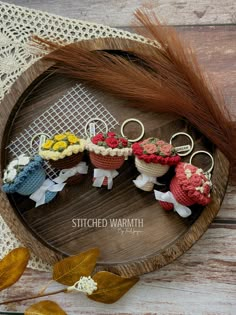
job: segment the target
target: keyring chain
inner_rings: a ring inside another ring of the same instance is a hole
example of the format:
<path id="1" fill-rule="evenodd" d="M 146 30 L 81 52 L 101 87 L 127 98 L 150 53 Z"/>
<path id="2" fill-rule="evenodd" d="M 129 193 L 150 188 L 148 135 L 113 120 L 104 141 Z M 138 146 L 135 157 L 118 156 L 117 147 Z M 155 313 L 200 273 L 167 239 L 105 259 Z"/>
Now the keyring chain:
<path id="1" fill-rule="evenodd" d="M 179 156 L 186 156 L 191 153 L 194 147 L 194 142 L 191 136 L 188 134 L 184 132 L 178 132 L 174 134 L 173 134 L 170 140 L 170 144 L 172 144 L 172 140 L 176 137 L 181 135 L 186 136 L 189 140 L 190 138 L 191 144 L 192 145 L 185 145 L 177 147 L 175 147 L 176 150 Z M 185 151 L 187 150 L 187 152 L 183 153 L 180 152 Z"/>
<path id="2" fill-rule="evenodd" d="M 42 145 L 49 136 L 48 134 L 41 132 L 36 134 L 32 137 L 32 138 L 30 142 L 30 148 L 33 153 L 34 151 L 33 146 L 33 142 L 34 142 L 36 138 L 40 137 L 39 148 L 40 149 Z"/>
<path id="3" fill-rule="evenodd" d="M 208 152 L 203 150 L 201 150 L 194 152 L 191 156 L 189 162 L 191 165 L 192 163 L 192 161 L 195 156 L 199 154 L 205 154 L 209 156 L 211 160 L 212 163 L 210 168 L 206 171 L 204 173 L 210 177 L 211 177 L 211 173 L 214 167 L 214 159 L 212 155 Z"/>
<path id="4" fill-rule="evenodd" d="M 127 137 L 124 134 L 124 127 L 130 122 L 135 122 L 141 126 L 141 132 L 140 136 L 134 139 L 128 139 L 128 141 L 134 143 L 132 142 L 136 142 L 142 139 L 144 135 L 145 131 L 145 129 L 143 124 L 140 120 L 133 118 L 132 118 L 125 120 L 122 124 L 120 130 L 122 137 Z"/>
<path id="5" fill-rule="evenodd" d="M 95 117 L 96 118 L 92 118 L 88 120 L 85 126 L 84 130 L 85 134 L 87 137 L 91 137 L 91 132 L 90 135 L 88 135 L 87 130 L 88 125 L 93 121 L 99 121 L 103 123 L 105 127 L 105 132 L 108 133 L 108 127 L 105 121 L 104 122 L 101 118 Z M 95 130 L 93 130 L 94 132 L 95 134 Z"/>

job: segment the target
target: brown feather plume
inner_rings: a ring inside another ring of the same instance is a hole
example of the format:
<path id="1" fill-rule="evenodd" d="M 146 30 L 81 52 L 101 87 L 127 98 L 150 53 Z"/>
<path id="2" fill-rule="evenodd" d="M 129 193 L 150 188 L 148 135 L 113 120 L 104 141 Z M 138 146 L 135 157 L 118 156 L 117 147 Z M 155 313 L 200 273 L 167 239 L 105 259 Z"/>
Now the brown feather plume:
<path id="1" fill-rule="evenodd" d="M 230 120 L 230 114 L 225 105 L 223 98 L 217 89 L 213 87 L 202 71 L 192 50 L 183 43 L 176 31 L 172 28 L 162 24 L 152 11 L 148 13 L 143 10 L 137 10 L 135 14 L 137 21 L 144 28 L 137 28 L 141 34 L 155 41 L 150 44 L 138 43 L 131 43 L 128 39 L 126 52 L 130 53 L 128 58 L 126 54 L 118 55 L 102 50 L 91 51 L 91 47 L 85 43 L 77 43 L 63 46 L 35 37 L 34 42 L 46 51 L 53 51 L 43 58 L 56 62 L 56 66 L 59 71 L 71 77 L 86 81 L 90 85 L 108 92 L 116 96 L 129 100 L 131 105 L 136 106 L 143 110 L 176 114 L 187 119 L 222 151 L 230 161 L 232 166 L 236 166 L 236 144 L 235 140 L 236 132 L 235 123 Z M 110 47 L 114 47 L 114 51 L 119 48 L 121 39 L 109 39 Z M 122 38 L 122 46 L 124 41 Z"/>

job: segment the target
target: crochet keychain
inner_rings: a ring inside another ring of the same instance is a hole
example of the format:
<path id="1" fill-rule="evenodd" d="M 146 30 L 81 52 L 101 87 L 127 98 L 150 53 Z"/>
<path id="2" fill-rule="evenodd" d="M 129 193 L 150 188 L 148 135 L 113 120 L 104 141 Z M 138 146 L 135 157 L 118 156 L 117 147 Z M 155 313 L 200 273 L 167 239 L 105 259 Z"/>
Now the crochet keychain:
<path id="1" fill-rule="evenodd" d="M 4 172 L 3 183 L 2 190 L 7 193 L 17 193 L 21 195 L 27 196 L 36 202 L 36 207 L 49 202 L 54 199 L 58 192 L 64 188 L 64 184 L 56 184 L 52 181 L 50 179 L 46 179 L 46 175 L 45 171 L 43 167 L 43 160 L 39 155 L 34 156 L 30 156 L 22 154 L 10 162 Z"/>
<path id="2" fill-rule="evenodd" d="M 181 162 L 176 166 L 175 171 L 175 175 L 172 179 L 170 183 L 170 191 L 166 192 L 162 192 L 154 190 L 155 197 L 159 202 L 163 209 L 168 211 L 173 209 L 182 217 L 186 217 L 190 216 L 192 212 L 189 207 L 195 204 L 205 206 L 211 201 L 210 194 L 211 189 L 212 185 L 210 178 L 211 171 L 213 170 L 214 164 L 214 160 L 212 156 L 209 152 L 205 151 L 196 151 L 191 157 L 189 163 Z M 193 157 L 198 154 L 206 154 L 210 157 L 212 164 L 208 171 L 205 172 L 200 168 L 193 165 L 192 164 Z"/>
<path id="3" fill-rule="evenodd" d="M 91 161 L 95 168 L 94 170 L 93 185 L 95 187 L 100 187 L 105 186 L 109 189 L 111 189 L 113 185 L 113 179 L 119 174 L 117 171 L 123 164 L 125 160 L 132 154 L 132 150 L 129 142 L 126 138 L 119 135 L 113 132 L 109 132 L 106 123 L 101 120 L 102 119 L 94 118 L 88 122 L 85 127 L 85 132 L 87 135 L 87 128 L 89 123 L 94 120 L 99 120 L 105 125 L 106 133 L 96 133 L 90 138 L 88 138 L 86 148 L 89 152 L 89 156 Z M 90 129 L 90 136 L 92 133 Z"/>
<path id="4" fill-rule="evenodd" d="M 61 170 L 59 176 L 52 180 L 58 184 L 65 183 L 71 185 L 79 184 L 84 178 L 84 175 L 88 173 L 88 167 L 86 163 L 82 161 L 85 148 L 85 140 L 76 136 L 73 132 L 68 131 L 64 133 L 57 134 L 43 142 L 40 147 L 39 154 L 42 158 L 49 161 L 50 165 L 54 168 Z"/>
<path id="5" fill-rule="evenodd" d="M 192 151 L 194 144 L 192 138 L 187 134 L 183 132 L 180 132 L 173 135 L 170 140 L 170 144 L 158 138 L 152 137 L 146 139 L 140 142 L 135 143 L 132 145 L 133 153 L 135 156 L 135 163 L 136 167 L 141 174 L 133 181 L 136 187 L 142 190 L 147 191 L 153 191 L 154 184 L 163 185 L 157 182 L 157 177 L 161 177 L 169 170 L 170 166 L 176 166 L 180 161 L 180 156 L 184 156 L 188 154 Z M 175 137 L 180 135 L 183 135 L 188 137 L 191 141 L 191 145 L 187 145 L 176 147 L 173 146 L 171 142 Z"/>

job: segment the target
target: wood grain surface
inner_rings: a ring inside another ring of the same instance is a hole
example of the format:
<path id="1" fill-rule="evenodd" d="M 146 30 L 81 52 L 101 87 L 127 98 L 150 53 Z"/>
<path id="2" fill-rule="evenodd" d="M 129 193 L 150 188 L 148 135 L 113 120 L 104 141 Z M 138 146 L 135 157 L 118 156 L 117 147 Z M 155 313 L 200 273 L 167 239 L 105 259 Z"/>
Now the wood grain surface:
<path id="1" fill-rule="evenodd" d="M 143 112 L 130 106 L 125 100 L 119 100 L 100 91 L 92 90 L 91 94 L 106 107 L 113 116 L 121 122 L 130 117 L 135 117 L 141 120 L 145 127 L 145 136 L 149 137 L 155 135 L 168 142 L 172 135 L 181 130 L 191 134 L 195 143 L 193 151 L 205 150 L 213 154 L 215 165 L 212 174 L 212 202 L 204 208 L 194 205 L 191 217 L 184 220 L 175 213 L 168 213 L 163 210 L 152 194 L 138 190 L 134 186 L 132 180 L 136 178 L 138 173 L 131 158 L 123 165 L 111 191 L 104 189 L 95 189 L 91 186 L 93 169 L 85 153 L 90 171 L 79 186 L 67 186 L 57 197 L 53 202 L 38 208 L 34 208 L 34 203 L 26 197 L 15 195 L 10 195 L 11 206 L 7 201 L 4 193 L 0 193 L 0 200 L 4 200 L 4 205 L 1 209 L 1 214 L 11 229 L 21 241 L 32 249 L 33 253 L 51 263 L 57 254 L 73 255 L 93 247 L 101 247 L 101 254 L 97 266 L 99 270 L 108 270 L 127 277 L 140 275 L 158 269 L 171 262 L 190 248 L 206 230 L 218 212 L 228 183 L 228 162 L 220 151 L 215 149 L 207 139 L 184 120 L 172 115 Z M 7 122 L 6 126 L 2 124 L 0 130 L 0 136 L 1 147 L 5 147 L 37 117 L 66 93 L 77 82 L 58 74 L 54 67 L 49 69 L 49 63 L 40 60 L 25 71 L 15 83 L 10 92 L 2 102 L 2 115 Z M 94 228 L 74 226 L 72 219 L 76 220 L 84 218 L 100 218 L 108 222 L 115 219 L 133 219 L 143 221 L 143 227 L 134 226 L 135 232 L 130 232 L 127 228 L 121 231 L 110 224 L 105 228 Z M 147 44 L 111 38 L 80 42 L 75 45 L 86 47 L 91 50 L 102 49 L 116 51 L 132 49 L 138 51 Z M 206 170 L 211 166 L 209 159 L 205 156 L 199 155 L 193 162 Z M 1 169 L 5 169 L 7 164 L 11 159 L 7 151 L 2 150 Z M 29 234 L 34 231 L 34 235 L 55 250 L 50 255 L 48 248 L 41 249 L 42 245 Z M 134 130 L 127 128 L 126 135 L 132 139 L 139 135 L 134 125 Z M 164 178 L 158 180 L 168 183 L 171 169 Z M 175 146 L 184 144 L 183 139 L 176 139 Z M 120 133 L 120 125 L 114 130 Z M 185 157 L 184 161 L 189 161 L 189 157 Z M 80 113 L 76 115 L 79 122 Z M 25 223 L 29 229 L 24 229 Z M 16 216 L 20 218 L 15 220 Z"/>
<path id="2" fill-rule="evenodd" d="M 42 10 L 67 17 L 81 19 L 87 21 L 104 24 L 116 27 L 120 27 L 129 26 L 135 10 L 143 4 L 153 7 L 158 14 L 166 20 L 169 24 L 178 25 L 227 24 L 232 24 L 236 22 L 236 3 L 232 0 L 201 0 L 197 1 L 191 0 L 153 0 L 151 1 L 139 0 L 69 0 L 10 0 L 4 2 L 25 6 L 29 8 Z"/>
<path id="3" fill-rule="evenodd" d="M 191 314 L 226 315 L 236 315 L 236 213 L 235 209 L 236 197 L 236 186 L 229 184 L 224 201 L 218 216 L 203 237 L 188 252 L 171 264 L 155 272 L 142 276 L 141 281 L 125 296 L 117 303 L 109 306 L 95 303 L 82 296 L 71 295 L 54 297 L 53 300 L 58 302 L 69 314 L 130 314 L 187 315 Z M 196 26 L 179 29 L 187 39 L 191 40 L 198 53 L 200 60 L 223 91 L 229 105 L 235 112 L 236 94 L 235 84 L 236 80 L 236 25 L 226 25 L 216 26 L 218 24 L 235 24 L 235 1 L 229 1 L 183 1 L 189 9 L 187 13 L 180 8 L 177 15 L 172 13 L 172 17 L 177 25 L 188 24 L 204 24 L 203 17 L 189 23 L 196 9 L 203 12 L 208 5 L 208 13 L 215 9 L 215 15 L 206 15 L 208 19 L 206 23 L 214 26 Z M 104 19 L 103 10 L 94 9 L 94 4 L 99 4 L 102 9 L 108 4 L 112 4 L 113 9 L 116 19 L 110 20 L 112 25 L 127 26 L 127 16 L 119 9 L 122 2 L 126 12 L 130 10 L 129 5 L 137 1 L 75 1 L 69 6 L 67 1 L 40 1 L 15 0 L 9 2 L 65 15 L 73 14 L 75 18 L 83 18 L 76 9 L 80 3 L 86 3 L 87 16 L 83 17 L 88 21 L 90 13 L 99 23 L 110 23 Z M 51 276 L 47 273 L 37 272 L 28 269 L 22 280 L 11 289 L 2 292 L 1 299 L 10 298 L 16 295 L 30 295 L 40 289 Z M 5 310 L 12 310 L 23 311 L 28 303 L 20 305 L 12 305 L 5 308 Z M 170 9 L 170 3 L 177 5 L 181 1 L 164 1 Z M 168 20 L 169 10 L 163 16 Z"/>

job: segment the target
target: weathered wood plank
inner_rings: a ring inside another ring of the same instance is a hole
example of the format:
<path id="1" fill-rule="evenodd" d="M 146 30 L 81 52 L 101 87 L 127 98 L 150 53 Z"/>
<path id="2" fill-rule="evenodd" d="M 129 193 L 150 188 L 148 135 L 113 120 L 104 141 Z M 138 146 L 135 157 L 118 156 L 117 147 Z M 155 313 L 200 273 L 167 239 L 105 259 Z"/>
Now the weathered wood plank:
<path id="1" fill-rule="evenodd" d="M 205 27 L 207 26 L 193 27 L 180 27 L 178 29 L 185 40 L 190 43 L 196 52 L 200 63 L 208 74 L 210 79 L 220 88 L 228 106 L 232 109 L 233 113 L 236 114 L 235 102 L 236 98 L 236 91 L 235 87 L 236 77 L 236 26 L 213 26 Z"/>
<path id="2" fill-rule="evenodd" d="M 218 224 L 218 223 L 230 225 L 232 223 L 236 223 L 236 211 L 235 207 L 236 201 L 236 186 L 230 185 L 228 185 L 227 191 L 220 211 L 215 220 L 215 223 Z"/>
<path id="3" fill-rule="evenodd" d="M 5 2 L 13 4 L 25 6 L 29 8 L 41 10 L 64 16 L 112 26 L 129 26 L 133 16 L 133 12 L 145 2 L 141 0 L 134 0 L 130 1 L 124 0 L 82 0 L 78 1 L 70 0 L 65 1 L 63 0 L 46 1 L 38 0 L 9 0 Z M 169 23 L 175 25 L 224 24 L 232 24 L 236 22 L 236 2 L 231 0 L 220 1 L 216 0 L 201 0 L 197 1 L 187 0 L 153 0 L 153 7 L 157 13 Z"/>
<path id="4" fill-rule="evenodd" d="M 114 305 L 106 305 L 93 302 L 81 295 L 59 295 L 51 298 L 62 306 L 69 315 L 96 314 L 151 314 L 165 315 L 170 314 L 174 315 L 185 314 L 207 314 L 234 315 L 236 311 L 236 289 L 235 285 L 236 279 L 236 263 L 235 259 L 236 245 L 236 235 L 235 230 L 222 228 L 216 229 L 212 226 L 195 246 L 181 257 L 171 264 L 158 271 L 142 276 L 140 281 L 130 292 Z M 1 293 L 1 300 L 14 297 L 15 295 L 26 296 L 38 291 L 50 278 L 50 274 L 33 271 L 28 269 L 22 280 L 13 287 Z M 34 301 L 29 302 L 25 302 L 21 305 L 13 305 L 0 309 L 22 311 Z M 57 289 L 59 285 L 55 283 L 49 290 Z"/>

